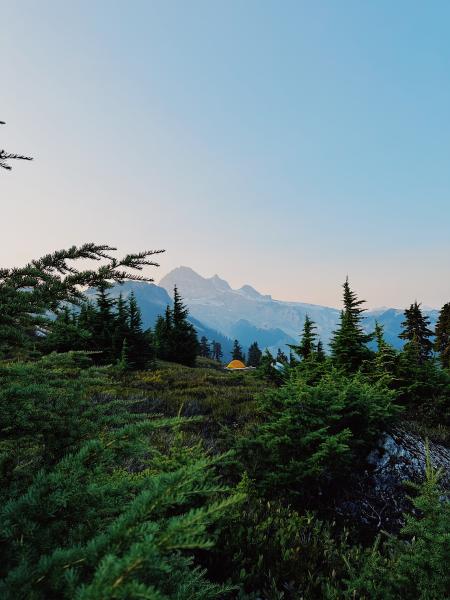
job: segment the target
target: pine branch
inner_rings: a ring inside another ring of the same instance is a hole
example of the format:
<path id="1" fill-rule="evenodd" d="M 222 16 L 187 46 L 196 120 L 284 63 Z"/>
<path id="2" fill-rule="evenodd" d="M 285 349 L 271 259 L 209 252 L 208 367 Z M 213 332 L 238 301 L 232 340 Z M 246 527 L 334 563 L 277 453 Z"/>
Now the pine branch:
<path id="1" fill-rule="evenodd" d="M 12 167 L 5 161 L 10 160 L 23 160 L 30 161 L 34 159 L 31 157 L 13 153 L 8 153 L 3 148 L 0 152 L 0 168 L 7 170 L 12 170 Z M 0 120 L 0 125 L 5 125 L 6 123 Z"/>
<path id="2" fill-rule="evenodd" d="M 49 313 L 57 313 L 62 304 L 80 305 L 85 299 L 84 290 L 90 287 L 110 286 L 114 283 L 120 284 L 126 281 L 139 281 L 152 282 L 153 278 L 141 274 L 144 267 L 159 265 L 150 258 L 164 250 L 149 250 L 127 255 L 121 258 L 114 256 L 115 248 L 109 245 L 90 242 L 78 247 L 74 246 L 51 253 L 32 261 L 23 267 L 6 268 L 0 269 L 0 332 L 5 340 L 10 339 L 14 328 L 22 332 L 24 342 L 35 334 L 38 321 L 44 314 L 48 317 Z M 103 261 L 97 268 L 78 268 L 76 262 L 81 261 Z M 2 331 L 6 326 L 9 332 Z"/>

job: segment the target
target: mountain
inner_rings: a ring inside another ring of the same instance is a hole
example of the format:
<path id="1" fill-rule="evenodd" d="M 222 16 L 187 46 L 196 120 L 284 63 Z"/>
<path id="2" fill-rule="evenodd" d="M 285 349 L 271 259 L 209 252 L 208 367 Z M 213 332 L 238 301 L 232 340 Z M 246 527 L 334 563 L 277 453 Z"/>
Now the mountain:
<path id="1" fill-rule="evenodd" d="M 340 309 L 298 302 L 288 302 L 276 300 L 269 295 L 263 295 L 248 284 L 236 290 L 217 275 L 206 279 L 188 267 L 177 267 L 160 280 L 160 286 L 171 292 L 176 284 L 189 309 L 191 314 L 204 324 L 217 330 L 231 338 L 238 338 L 245 347 L 256 339 L 261 347 L 269 347 L 273 352 L 279 347 L 286 349 L 286 345 L 298 340 L 299 334 L 303 327 L 306 313 L 316 323 L 318 334 L 326 346 L 339 322 Z M 398 337 L 403 319 L 403 311 L 391 308 L 383 308 L 366 312 L 365 327 L 367 331 L 373 331 L 376 320 L 384 326 L 386 340 L 397 348 L 401 348 L 403 343 Z M 427 310 L 433 328 L 436 322 L 439 311 Z"/>
<path id="2" fill-rule="evenodd" d="M 217 275 L 210 278 L 204 278 L 188 267 L 178 267 L 162 278 L 159 285 L 170 292 L 176 284 L 192 315 L 207 325 L 233 338 L 237 337 L 245 346 L 256 340 L 260 346 L 275 350 L 279 347 L 286 349 L 286 344 L 295 343 L 303 326 L 306 313 L 316 322 L 319 334 L 325 344 L 329 342 L 331 334 L 337 324 L 339 317 L 339 310 L 332 308 L 309 304 L 274 300 L 270 295 L 263 295 L 248 284 L 236 290 Z"/>

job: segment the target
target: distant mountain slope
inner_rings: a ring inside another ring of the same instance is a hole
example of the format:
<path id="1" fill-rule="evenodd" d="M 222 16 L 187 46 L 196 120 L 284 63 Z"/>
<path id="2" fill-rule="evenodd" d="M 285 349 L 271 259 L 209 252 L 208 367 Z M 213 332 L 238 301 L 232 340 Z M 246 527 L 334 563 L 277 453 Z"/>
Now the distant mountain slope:
<path id="1" fill-rule="evenodd" d="M 159 282 L 167 290 L 172 290 L 174 285 L 177 285 L 193 316 L 230 337 L 237 336 L 241 331 L 249 340 L 251 331 L 249 325 L 253 327 L 253 335 L 262 346 L 282 345 L 297 340 L 307 313 L 316 322 L 319 334 L 325 343 L 329 341 L 331 333 L 338 321 L 339 313 L 337 309 L 303 303 L 276 301 L 269 295 L 262 295 L 248 284 L 237 290 L 233 290 L 228 283 L 216 275 L 210 278 L 203 278 L 188 267 L 181 267 L 172 271 Z"/>
<path id="2" fill-rule="evenodd" d="M 260 347 L 263 348 L 267 347 L 275 349 L 279 347 L 284 347 L 288 343 L 295 344 L 296 340 L 290 337 L 282 330 L 278 328 L 262 329 L 257 327 L 245 319 L 240 319 L 231 329 L 231 337 L 238 339 L 243 346 L 247 347 L 255 341 L 257 341 Z"/>
<path id="3" fill-rule="evenodd" d="M 178 267 L 161 279 L 160 286 L 171 292 L 176 283 L 192 314 L 206 325 L 220 331 L 231 338 L 237 337 L 244 345 L 248 345 L 253 338 L 263 347 L 267 346 L 272 350 L 290 343 L 298 338 L 303 326 L 306 313 L 316 323 L 319 336 L 327 345 L 339 321 L 340 310 L 334 308 L 298 302 L 288 302 L 275 300 L 269 295 L 263 295 L 247 284 L 236 291 L 225 281 L 216 275 L 210 278 L 204 278 L 188 267 Z M 365 326 L 368 331 L 373 331 L 376 319 L 384 326 L 387 341 L 397 348 L 401 348 L 403 343 L 398 337 L 403 319 L 403 310 L 387 308 L 366 312 Z M 427 312 L 431 319 L 431 326 L 435 327 L 438 311 L 432 310 Z"/>

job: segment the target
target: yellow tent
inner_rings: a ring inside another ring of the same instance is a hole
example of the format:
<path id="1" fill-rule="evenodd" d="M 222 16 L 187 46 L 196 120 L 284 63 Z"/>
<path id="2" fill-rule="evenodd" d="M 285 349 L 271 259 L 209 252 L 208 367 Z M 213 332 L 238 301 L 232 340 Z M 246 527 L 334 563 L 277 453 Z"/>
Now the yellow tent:
<path id="1" fill-rule="evenodd" d="M 242 361 L 238 360 L 232 360 L 227 366 L 226 368 L 229 369 L 244 369 L 246 368 L 244 363 Z"/>

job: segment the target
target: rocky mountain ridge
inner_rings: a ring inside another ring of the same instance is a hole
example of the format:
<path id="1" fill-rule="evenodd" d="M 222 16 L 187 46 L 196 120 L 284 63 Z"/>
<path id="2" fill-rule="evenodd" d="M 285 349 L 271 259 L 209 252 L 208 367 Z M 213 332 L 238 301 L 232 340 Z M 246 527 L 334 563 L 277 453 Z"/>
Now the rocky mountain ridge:
<path id="1" fill-rule="evenodd" d="M 192 315 L 207 325 L 230 337 L 239 337 L 240 329 L 246 330 L 258 341 L 264 339 L 271 340 L 266 344 L 272 351 L 279 347 L 285 348 L 293 340 L 297 340 L 307 313 L 317 326 L 317 332 L 324 344 L 328 344 L 339 320 L 340 310 L 335 308 L 299 302 L 292 302 L 277 300 L 270 295 L 262 295 L 250 285 L 245 285 L 238 289 L 232 289 L 228 283 L 217 275 L 209 278 L 203 277 L 188 267 L 178 267 L 163 277 L 158 285 L 171 292 L 176 284 L 187 304 Z M 365 326 L 368 331 L 373 331 L 376 320 L 384 326 L 386 340 L 396 348 L 401 348 L 402 342 L 398 337 L 403 319 L 403 310 L 391 308 L 383 308 L 369 311 L 365 314 Z M 433 327 L 436 321 L 438 310 L 427 311 Z M 242 343 L 247 344 L 254 340 L 241 333 Z M 243 322 L 250 326 L 240 328 L 237 324 Z"/>

